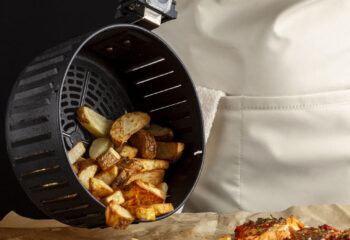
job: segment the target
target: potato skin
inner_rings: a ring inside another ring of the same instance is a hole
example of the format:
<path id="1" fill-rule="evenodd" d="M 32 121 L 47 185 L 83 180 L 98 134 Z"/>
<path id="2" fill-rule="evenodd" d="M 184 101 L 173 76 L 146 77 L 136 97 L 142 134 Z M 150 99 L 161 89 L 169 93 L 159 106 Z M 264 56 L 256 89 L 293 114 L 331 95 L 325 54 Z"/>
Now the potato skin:
<path id="1" fill-rule="evenodd" d="M 141 129 L 133 135 L 131 137 L 128 142 L 133 146 L 137 148 L 139 152 L 139 156 L 142 158 L 149 159 L 153 159 L 156 157 L 157 151 L 157 143 L 155 139 L 152 135 L 152 134 L 145 130 Z"/>

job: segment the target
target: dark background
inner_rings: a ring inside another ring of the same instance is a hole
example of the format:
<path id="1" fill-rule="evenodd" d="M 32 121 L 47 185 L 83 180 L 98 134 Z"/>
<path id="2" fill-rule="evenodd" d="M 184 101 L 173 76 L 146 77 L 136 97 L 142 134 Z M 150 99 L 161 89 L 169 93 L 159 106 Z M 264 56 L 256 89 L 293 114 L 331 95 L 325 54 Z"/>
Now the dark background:
<path id="1" fill-rule="evenodd" d="M 114 17 L 118 3 L 117 0 L 20 0 L 0 0 L 0 99 L 0 109 L 1 113 L 0 128 L 0 220 L 9 210 L 14 210 L 21 215 L 28 216 L 45 217 L 31 203 L 21 189 L 10 168 L 9 162 L 7 158 L 6 147 L 4 132 L 5 127 L 4 122 L 7 100 L 14 82 L 19 74 L 31 60 L 45 50 L 71 38 L 97 29 L 105 25 L 116 23 Z"/>

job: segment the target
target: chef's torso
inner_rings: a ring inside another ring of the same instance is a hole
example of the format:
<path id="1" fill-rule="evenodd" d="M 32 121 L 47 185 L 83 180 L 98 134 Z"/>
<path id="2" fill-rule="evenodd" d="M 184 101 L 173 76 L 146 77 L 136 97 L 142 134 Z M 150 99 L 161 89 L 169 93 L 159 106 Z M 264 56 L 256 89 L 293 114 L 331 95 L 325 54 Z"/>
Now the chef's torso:
<path id="1" fill-rule="evenodd" d="M 178 0 L 179 12 L 178 20 L 163 26 L 157 32 L 172 45 L 188 68 L 196 84 L 205 87 L 224 91 L 228 95 L 221 99 L 207 145 L 204 170 L 198 185 L 186 206 L 187 211 L 208 211 L 229 212 L 237 210 L 260 211 L 271 211 L 283 209 L 291 205 L 304 205 L 324 203 L 350 203 L 350 149 L 350 55 L 350 0 L 309 0 L 305 1 L 283 0 Z"/>

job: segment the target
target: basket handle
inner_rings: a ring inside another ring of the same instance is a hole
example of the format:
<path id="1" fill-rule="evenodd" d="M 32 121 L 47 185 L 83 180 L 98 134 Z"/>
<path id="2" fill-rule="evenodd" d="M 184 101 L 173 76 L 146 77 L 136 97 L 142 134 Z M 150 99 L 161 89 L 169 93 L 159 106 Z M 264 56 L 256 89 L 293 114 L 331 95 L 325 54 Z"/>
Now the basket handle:
<path id="1" fill-rule="evenodd" d="M 117 10 L 115 15 L 115 19 L 120 23 L 130 23 L 134 24 L 139 25 L 149 30 L 154 29 L 158 27 L 163 23 L 177 18 L 177 12 L 175 9 L 176 1 L 174 0 L 121 0 L 117 0 Z"/>

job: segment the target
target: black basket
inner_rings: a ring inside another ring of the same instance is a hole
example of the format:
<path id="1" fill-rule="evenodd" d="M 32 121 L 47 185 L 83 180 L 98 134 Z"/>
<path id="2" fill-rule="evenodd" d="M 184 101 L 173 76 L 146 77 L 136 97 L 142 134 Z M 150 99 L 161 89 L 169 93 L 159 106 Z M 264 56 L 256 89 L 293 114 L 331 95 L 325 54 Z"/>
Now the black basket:
<path id="1" fill-rule="evenodd" d="M 203 127 L 200 107 L 192 81 L 181 61 L 165 42 L 148 30 L 137 26 L 126 24 L 119 24 L 106 27 L 92 34 L 76 38 L 68 42 L 46 51 L 32 61 L 20 75 L 12 90 L 9 100 L 6 118 L 6 138 L 9 157 L 16 176 L 23 189 L 35 205 L 49 217 L 73 226 L 93 228 L 105 226 L 105 206 L 93 197 L 81 184 L 68 161 L 66 152 L 79 141 L 83 141 L 87 146 L 93 138 L 77 122 L 76 111 L 79 106 L 86 105 L 110 119 L 115 119 L 125 113 L 134 110 L 147 112 L 151 117 L 152 121 L 172 128 L 175 133 L 175 140 L 185 142 L 185 150 L 181 159 L 170 167 L 166 174 L 165 179 L 169 186 L 167 202 L 171 202 L 177 211 L 183 205 L 195 186 L 202 168 L 204 146 Z M 157 220 L 164 218 L 173 213 L 158 216 Z"/>

